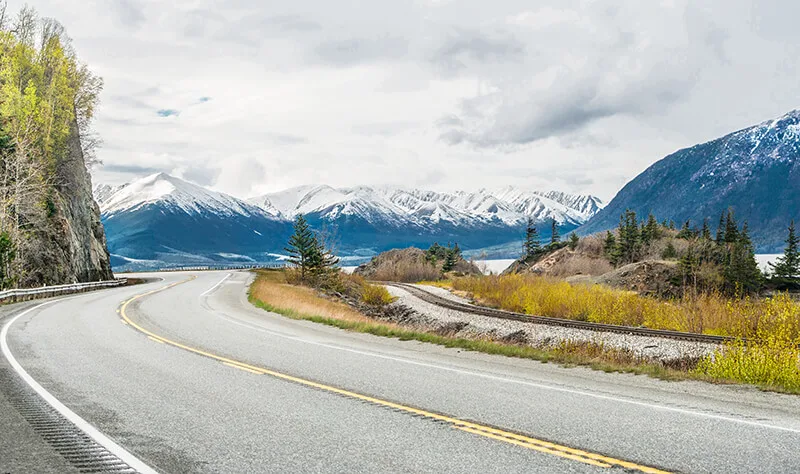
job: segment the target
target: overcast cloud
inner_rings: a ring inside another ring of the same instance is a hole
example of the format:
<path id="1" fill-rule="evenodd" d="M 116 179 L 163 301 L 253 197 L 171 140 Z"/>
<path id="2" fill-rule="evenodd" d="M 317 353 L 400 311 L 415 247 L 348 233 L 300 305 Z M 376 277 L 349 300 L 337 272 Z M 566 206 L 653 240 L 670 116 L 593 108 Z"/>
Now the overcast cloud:
<path id="1" fill-rule="evenodd" d="M 472 189 L 505 185 L 593 193 L 607 199 L 649 165 L 673 151 L 779 115 L 799 106 L 800 29 L 795 26 L 800 4 L 791 0 L 627 1 L 440 0 L 331 2 L 326 0 L 263 1 L 43 0 L 29 2 L 44 16 L 54 17 L 65 25 L 82 60 L 106 81 L 95 127 L 106 144 L 99 154 L 106 166 L 94 170 L 95 182 L 122 183 L 159 169 L 243 198 L 310 182 L 338 186 L 395 184 L 445 189 Z"/>

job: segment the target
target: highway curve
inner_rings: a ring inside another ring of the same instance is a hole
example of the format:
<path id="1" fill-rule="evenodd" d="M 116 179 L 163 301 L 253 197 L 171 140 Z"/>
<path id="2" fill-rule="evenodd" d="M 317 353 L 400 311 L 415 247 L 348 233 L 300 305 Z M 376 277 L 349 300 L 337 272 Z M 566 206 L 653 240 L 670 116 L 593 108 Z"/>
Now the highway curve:
<path id="1" fill-rule="evenodd" d="M 627 469 L 632 472 L 800 472 L 800 398 L 733 386 L 717 386 L 694 382 L 664 382 L 640 376 L 613 374 L 466 352 L 419 343 L 386 339 L 288 319 L 251 307 L 246 299 L 248 272 L 161 273 L 162 281 L 74 296 L 38 307 L 29 303 L 2 309 L 0 326 L 26 310 L 7 330 L 8 349 L 21 367 L 57 400 L 151 469 L 160 472 L 608 472 Z M 13 456 L 0 456 L 0 472 L 64 472 L 72 468 L 23 428 L 13 406 L 3 403 L 16 375 L 3 360 L 0 384 L 0 420 L 13 419 L 14 440 L 0 433 L 0 448 L 13 446 Z"/>

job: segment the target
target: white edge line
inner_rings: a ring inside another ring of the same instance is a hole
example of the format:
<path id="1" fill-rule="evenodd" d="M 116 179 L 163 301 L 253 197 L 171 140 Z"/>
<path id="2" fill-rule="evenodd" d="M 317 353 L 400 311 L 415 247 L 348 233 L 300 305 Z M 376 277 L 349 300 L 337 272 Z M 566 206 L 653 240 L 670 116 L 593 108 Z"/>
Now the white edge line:
<path id="1" fill-rule="evenodd" d="M 111 453 L 141 474 L 157 474 L 157 472 L 101 432 L 59 401 L 30 376 L 26 370 L 20 365 L 11 352 L 7 342 L 7 337 L 9 329 L 13 323 L 23 316 L 43 306 L 70 298 L 61 299 L 40 304 L 28 309 L 17 315 L 5 324 L 0 332 L 0 348 L 3 354 L 20 377 L 41 397 L 58 412 Z"/>
<path id="2" fill-rule="evenodd" d="M 233 273 L 228 273 L 225 277 L 212 287 L 210 288 L 200 295 L 201 297 L 205 296 L 209 294 L 215 290 L 224 282 L 233 275 L 231 274 Z"/>
<path id="3" fill-rule="evenodd" d="M 410 360 L 408 359 L 352 349 L 342 347 L 283 334 L 215 312 L 220 317 L 232 323 L 279 337 L 304 343 L 337 350 L 419 366 L 484 378 L 491 380 L 528 386 L 536 388 L 589 397 L 604 400 L 629 404 L 649 408 L 746 425 L 762 428 L 777 430 L 800 434 L 800 429 L 786 427 L 742 419 L 656 404 L 594 393 L 504 377 L 466 370 Z"/>

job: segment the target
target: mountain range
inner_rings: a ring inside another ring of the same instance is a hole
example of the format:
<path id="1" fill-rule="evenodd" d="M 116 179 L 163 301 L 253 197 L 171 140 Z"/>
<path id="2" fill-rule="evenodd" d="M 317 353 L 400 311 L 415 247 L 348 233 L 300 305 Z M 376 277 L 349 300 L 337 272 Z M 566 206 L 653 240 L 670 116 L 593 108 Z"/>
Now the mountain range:
<path id="1" fill-rule="evenodd" d="M 565 233 L 580 226 L 602 208 L 603 202 L 596 197 L 554 192 L 525 191 L 511 187 L 473 192 L 442 192 L 394 187 L 335 188 L 328 186 L 303 186 L 246 200 L 216 192 L 163 173 L 158 173 L 121 186 L 97 185 L 93 193 L 101 208 L 113 265 L 118 269 L 133 269 L 183 265 L 247 262 L 266 262 L 280 257 L 291 230 L 292 220 L 302 213 L 317 230 L 324 231 L 340 256 L 365 258 L 387 249 L 412 245 L 425 247 L 434 242 L 457 243 L 465 249 L 488 247 L 521 240 L 522 229 L 529 216 L 541 224 L 543 237 L 549 236 L 549 222 L 555 220 Z"/>
<path id="2" fill-rule="evenodd" d="M 627 184 L 606 207 L 579 229 L 579 233 L 588 234 L 614 228 L 625 209 L 632 209 L 642 216 L 652 213 L 660 220 L 673 220 L 679 225 L 689 219 L 693 226 L 701 227 L 704 220 L 708 219 L 712 228 L 716 227 L 722 212 L 732 208 L 739 222 L 746 221 L 758 253 L 773 253 L 782 251 L 790 220 L 800 221 L 800 111 L 795 110 L 785 115 L 730 134 L 721 138 L 678 151 L 657 162 Z"/>

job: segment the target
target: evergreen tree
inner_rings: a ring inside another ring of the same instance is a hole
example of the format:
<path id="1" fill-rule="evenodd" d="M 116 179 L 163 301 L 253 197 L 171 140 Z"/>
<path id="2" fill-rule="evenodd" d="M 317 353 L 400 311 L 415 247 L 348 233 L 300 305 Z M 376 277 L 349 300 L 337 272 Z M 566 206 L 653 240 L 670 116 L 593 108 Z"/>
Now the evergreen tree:
<path id="1" fill-rule="evenodd" d="M 678 255 L 673 243 L 671 239 L 662 253 L 662 259 L 667 260 L 672 260 L 676 259 Z"/>
<path id="2" fill-rule="evenodd" d="M 709 223 L 708 218 L 705 218 L 703 222 L 703 228 L 702 226 L 701 236 L 703 240 L 711 241 L 711 235 Z"/>
<path id="3" fill-rule="evenodd" d="M 319 252 L 319 243 L 315 235 L 311 229 L 303 215 L 298 215 L 294 224 L 294 232 L 289 240 L 288 245 L 285 249 L 289 255 L 288 262 L 296 267 L 300 270 L 301 280 L 305 282 L 316 262 L 320 260 L 321 256 L 316 254 Z"/>
<path id="4" fill-rule="evenodd" d="M 334 255 L 330 248 L 326 247 L 325 239 L 319 234 L 314 234 L 314 248 L 310 256 L 308 263 L 308 270 L 310 274 L 317 278 L 328 272 L 339 263 L 339 258 Z"/>
<path id="5" fill-rule="evenodd" d="M 675 230 L 676 229 L 676 225 L 674 221 L 675 220 L 670 220 L 669 223 L 669 227 L 667 227 L 671 230 Z"/>
<path id="6" fill-rule="evenodd" d="M 660 231 L 658 223 L 654 215 L 651 212 L 648 216 L 647 221 L 642 230 L 642 241 L 644 245 L 648 245 L 659 238 L 660 238 Z"/>
<path id="7" fill-rule="evenodd" d="M 443 265 L 442 270 L 445 273 L 450 271 L 454 268 L 458 261 L 456 251 L 448 245 L 447 251 Z"/>
<path id="8" fill-rule="evenodd" d="M 623 264 L 632 262 L 638 260 L 641 249 L 641 237 L 639 227 L 635 211 L 627 210 L 621 217 L 618 232 L 618 240 L 614 257 L 617 264 Z"/>
<path id="9" fill-rule="evenodd" d="M 616 260 L 615 256 L 617 255 L 616 243 L 616 239 L 613 233 L 608 230 L 606 236 L 604 243 L 604 253 L 606 257 L 612 264 L 616 265 Z"/>
<path id="10" fill-rule="evenodd" d="M 572 232 L 569 237 L 569 248 L 574 251 L 577 247 L 579 243 L 579 238 L 575 232 Z"/>
<path id="11" fill-rule="evenodd" d="M 676 237 L 680 239 L 684 239 L 687 240 L 693 238 L 693 233 L 691 229 L 691 224 L 690 220 L 686 220 L 683 225 Z"/>
<path id="12" fill-rule="evenodd" d="M 538 231 L 534 223 L 533 219 L 529 217 L 527 221 L 524 245 L 525 260 L 527 260 L 534 257 L 541 252 L 541 245 L 539 240 Z"/>
<path id="13" fill-rule="evenodd" d="M 732 243 L 728 243 L 729 248 L 727 261 L 727 265 L 723 273 L 728 291 L 735 294 L 748 294 L 756 292 L 761 288 L 763 281 L 763 276 L 758 266 L 755 256 L 753 244 L 750 238 L 747 223 L 745 223 L 740 233 L 736 228 L 736 241 Z M 726 229 L 726 235 L 731 235 Z"/>
<path id="14" fill-rule="evenodd" d="M 687 250 L 686 254 L 679 260 L 679 267 L 683 280 L 684 287 L 690 283 L 696 292 L 697 286 L 697 276 L 700 263 L 695 251 L 694 246 L 690 245 Z"/>
<path id="15" fill-rule="evenodd" d="M 729 209 L 726 216 L 725 221 L 724 242 L 726 243 L 733 244 L 739 241 L 738 226 L 736 222 L 734 213 L 732 209 Z"/>
<path id="16" fill-rule="evenodd" d="M 559 227 L 556 220 L 553 217 L 551 225 L 551 242 L 550 240 L 551 245 L 560 242 L 560 238 Z"/>
<path id="17" fill-rule="evenodd" d="M 720 216 L 720 218 L 715 238 L 715 242 L 720 245 L 724 243 L 725 216 L 725 212 L 723 211 Z"/>
<path id="18" fill-rule="evenodd" d="M 777 259 L 776 263 L 769 263 L 772 270 L 773 277 L 800 282 L 800 254 L 798 248 L 800 241 L 796 234 L 795 224 L 792 220 L 788 229 L 788 236 L 786 242 L 786 247 L 783 256 Z"/>

